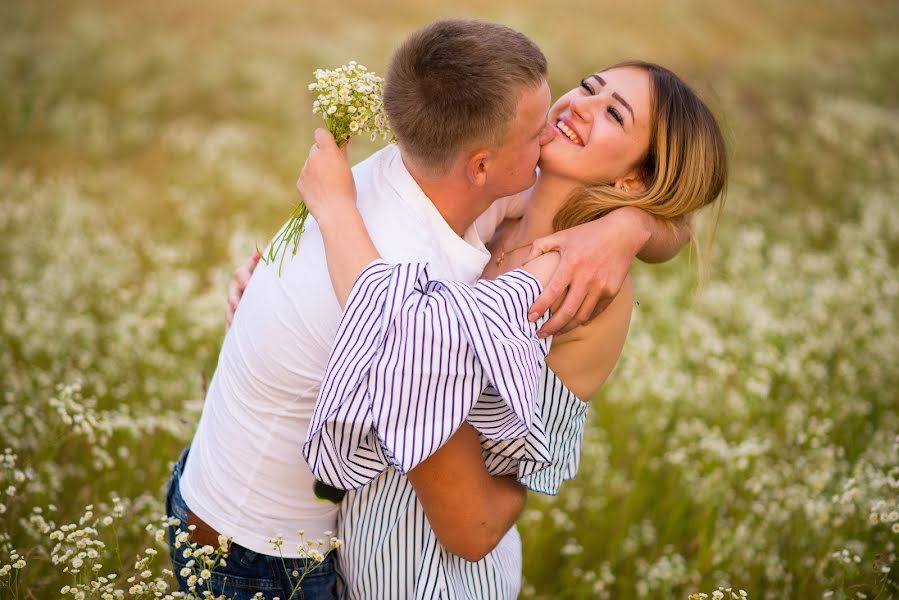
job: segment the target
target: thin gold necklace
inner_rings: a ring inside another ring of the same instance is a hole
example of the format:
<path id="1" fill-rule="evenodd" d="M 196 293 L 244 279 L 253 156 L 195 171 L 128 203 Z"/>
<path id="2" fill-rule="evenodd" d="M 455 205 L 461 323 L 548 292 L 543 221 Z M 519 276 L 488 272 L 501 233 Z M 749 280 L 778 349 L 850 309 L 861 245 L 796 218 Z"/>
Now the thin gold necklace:
<path id="1" fill-rule="evenodd" d="M 499 257 L 495 261 L 495 266 L 501 266 L 507 253 L 511 253 L 526 247 L 532 245 L 533 240 L 525 244 L 508 250 L 505 246 L 505 242 L 509 235 L 511 228 L 509 228 L 505 231 L 500 243 L 500 248 L 501 252 Z M 516 225 L 520 223 L 520 219 L 516 223 Z"/>

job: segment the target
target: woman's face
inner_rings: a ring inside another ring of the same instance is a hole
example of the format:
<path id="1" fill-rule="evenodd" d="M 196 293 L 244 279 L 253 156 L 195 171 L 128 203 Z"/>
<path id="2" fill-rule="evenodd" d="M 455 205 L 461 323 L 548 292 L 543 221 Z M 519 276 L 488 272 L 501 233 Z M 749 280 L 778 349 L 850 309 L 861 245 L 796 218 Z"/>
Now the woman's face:
<path id="1" fill-rule="evenodd" d="M 559 98 L 550 110 L 548 119 L 554 135 L 541 148 L 540 167 L 542 171 L 575 180 L 582 184 L 595 183 L 614 184 L 632 176 L 648 150 L 650 135 L 651 82 L 649 74 L 639 68 L 623 67 L 600 72 L 587 76 L 580 85 Z"/>

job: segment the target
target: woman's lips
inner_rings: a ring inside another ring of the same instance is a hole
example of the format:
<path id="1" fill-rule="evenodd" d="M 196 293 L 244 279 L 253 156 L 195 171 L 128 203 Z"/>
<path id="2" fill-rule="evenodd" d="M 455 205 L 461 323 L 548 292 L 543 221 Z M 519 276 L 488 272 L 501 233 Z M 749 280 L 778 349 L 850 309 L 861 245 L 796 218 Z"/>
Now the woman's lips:
<path id="1" fill-rule="evenodd" d="M 570 141 L 580 146 L 584 146 L 583 140 L 576 130 L 571 122 L 567 118 L 561 117 L 556 124 L 556 128 Z"/>

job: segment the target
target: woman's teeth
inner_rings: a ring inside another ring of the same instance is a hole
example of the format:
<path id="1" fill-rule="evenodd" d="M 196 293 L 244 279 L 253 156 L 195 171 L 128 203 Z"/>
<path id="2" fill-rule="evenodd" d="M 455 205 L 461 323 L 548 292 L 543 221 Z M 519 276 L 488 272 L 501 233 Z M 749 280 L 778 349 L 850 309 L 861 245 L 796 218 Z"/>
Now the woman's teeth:
<path id="1" fill-rule="evenodd" d="M 556 123 L 557 128 L 561 131 L 573 142 L 579 145 L 583 145 L 583 143 L 580 139 L 578 135 L 561 120 Z"/>

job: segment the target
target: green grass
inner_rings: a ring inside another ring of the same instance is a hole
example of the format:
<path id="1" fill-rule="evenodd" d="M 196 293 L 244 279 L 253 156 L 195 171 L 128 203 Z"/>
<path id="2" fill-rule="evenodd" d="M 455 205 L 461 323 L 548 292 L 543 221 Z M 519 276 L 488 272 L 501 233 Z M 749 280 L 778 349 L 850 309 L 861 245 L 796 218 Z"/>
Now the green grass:
<path id="1" fill-rule="evenodd" d="M 721 117 L 729 140 L 733 169 L 710 280 L 698 295 L 689 258 L 635 269 L 638 308 L 621 364 L 593 403 L 579 476 L 556 499 L 533 496 L 519 525 L 525 542 L 525 596 L 545 598 L 670 598 L 727 585 L 745 588 L 752 598 L 896 597 L 897 535 L 880 517 L 899 509 L 897 444 L 899 371 L 899 211 L 899 8 L 888 2 L 711 3 L 640 0 L 623 4 L 562 2 L 344 2 L 339 8 L 307 2 L 128 2 L 6 2 L 0 9 L 0 339 L 0 446 L 17 458 L 0 463 L 0 568 L 16 548 L 28 565 L 0 578 L 0 597 L 50 598 L 73 577 L 50 562 L 49 530 L 80 518 L 87 504 L 106 515 L 117 493 L 126 512 L 117 525 L 122 566 L 108 548 L 101 572 L 131 573 L 134 557 L 151 543 L 142 525 L 158 518 L 168 467 L 193 430 L 221 340 L 225 280 L 256 243 L 265 243 L 292 211 L 294 181 L 318 122 L 306 89 L 312 70 L 356 59 L 381 73 L 392 50 L 410 30 L 436 17 L 467 15 L 499 20 L 531 34 L 548 55 L 553 93 L 567 91 L 585 73 L 625 58 L 656 60 L 692 81 Z M 362 141 L 350 149 L 357 160 L 377 147 Z M 112 543 L 112 530 L 101 526 L 97 537 Z M 79 382 L 82 392 L 57 389 Z"/>

